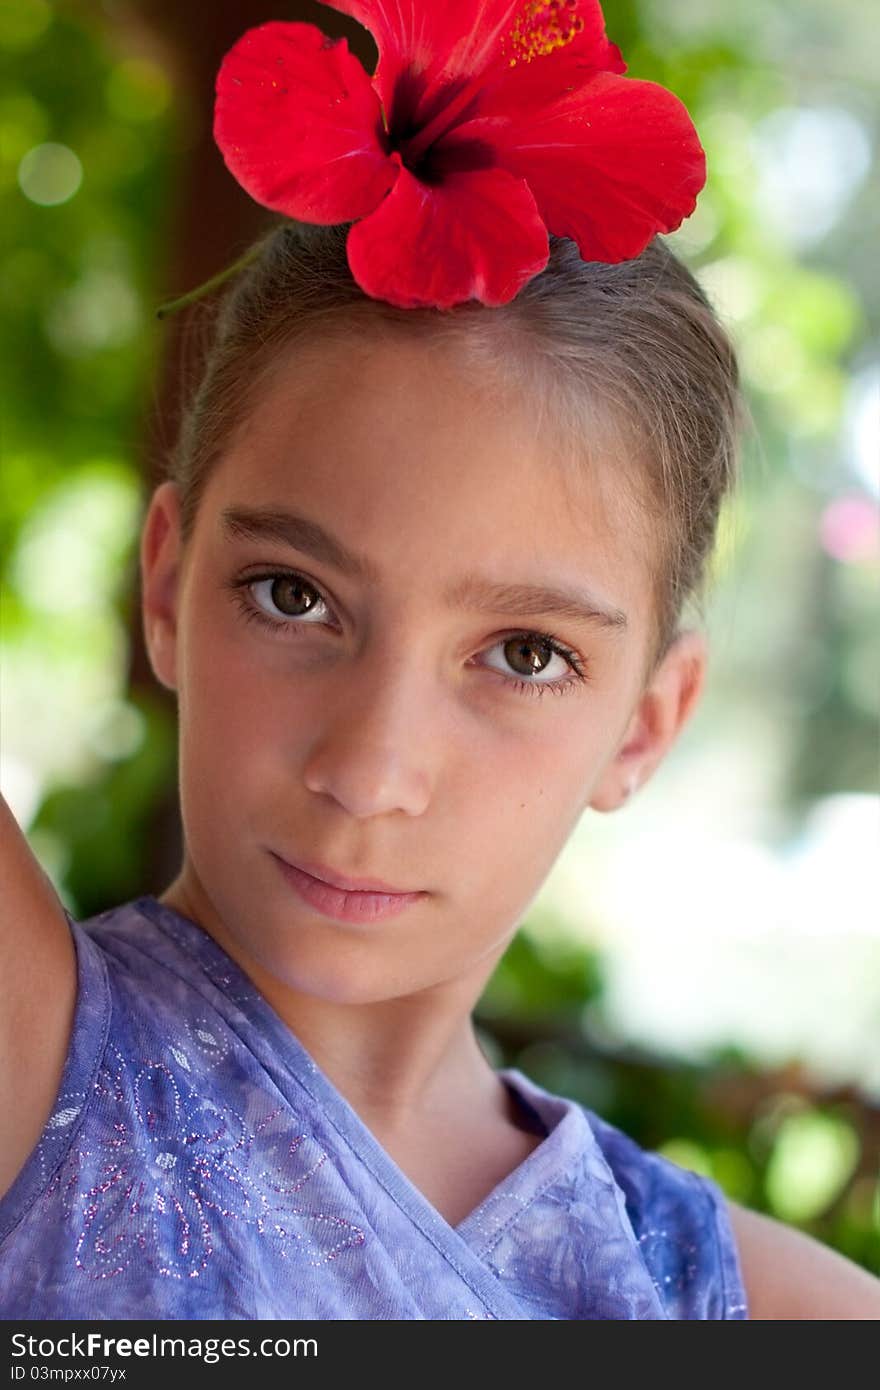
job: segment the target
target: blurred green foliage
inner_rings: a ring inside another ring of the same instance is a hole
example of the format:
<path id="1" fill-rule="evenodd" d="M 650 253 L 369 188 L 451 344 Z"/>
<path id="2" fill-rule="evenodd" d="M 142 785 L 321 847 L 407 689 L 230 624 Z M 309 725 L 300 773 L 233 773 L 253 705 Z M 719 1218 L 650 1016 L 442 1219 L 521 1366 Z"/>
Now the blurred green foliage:
<path id="1" fill-rule="evenodd" d="M 164 340 L 153 311 L 170 287 L 156 283 L 174 190 L 178 112 L 170 77 L 113 16 L 117 6 L 66 7 L 39 0 L 8 0 L 0 13 L 3 248 L 0 275 L 5 393 L 2 515 L 6 768 L 33 809 L 28 836 L 67 904 L 82 917 L 144 892 L 145 835 L 152 807 L 175 780 L 175 730 L 165 703 L 126 686 L 142 481 L 139 449 Z M 876 143 L 874 102 L 865 58 L 875 26 L 868 4 L 729 4 L 708 0 L 696 11 L 682 0 L 607 0 L 606 21 L 634 76 L 662 81 L 687 102 L 706 145 L 711 176 L 696 215 L 671 240 L 705 282 L 738 338 L 755 423 L 741 490 L 723 521 L 715 569 L 719 612 L 737 611 L 718 659 L 717 688 L 724 700 L 759 707 L 785 734 L 788 761 L 774 797 L 794 823 L 819 795 L 875 788 L 876 645 L 872 630 L 876 559 L 856 550 L 841 560 L 816 542 L 822 512 L 836 497 L 867 499 L 867 483 L 853 470 L 847 414 L 859 375 L 876 359 L 877 282 L 869 248 L 878 183 L 856 170 L 822 234 L 781 216 L 771 194 L 798 129 L 774 120 L 780 112 L 842 111 L 870 155 Z M 645 1144 L 713 1176 L 732 1197 L 792 1221 L 868 1267 L 880 1271 L 880 1189 L 876 1168 L 877 1112 L 851 1097 L 823 1099 L 788 1081 L 769 1081 L 733 1049 L 695 1067 L 644 1055 L 601 1033 L 602 957 L 580 946 L 552 947 L 527 925 L 512 945 L 483 998 L 478 1019 L 487 1051 L 553 1089 L 577 1097 Z"/>

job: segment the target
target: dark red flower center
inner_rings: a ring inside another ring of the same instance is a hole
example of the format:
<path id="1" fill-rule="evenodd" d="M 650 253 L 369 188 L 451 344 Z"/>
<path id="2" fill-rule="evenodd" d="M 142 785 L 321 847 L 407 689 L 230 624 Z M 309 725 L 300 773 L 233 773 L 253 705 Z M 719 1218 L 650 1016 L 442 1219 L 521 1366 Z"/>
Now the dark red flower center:
<path id="1" fill-rule="evenodd" d="M 532 61 L 570 43 L 583 28 L 583 19 L 575 13 L 577 0 L 526 0 L 507 35 L 502 37 L 497 62 L 498 70 Z M 432 145 L 469 114 L 468 109 L 486 84 L 488 75 L 484 70 L 474 79 L 450 85 L 428 119 L 416 127 L 409 116 L 401 115 L 389 131 L 391 148 L 398 150 L 405 167 L 420 177 L 429 179 L 436 166 L 429 153 Z M 399 80 L 393 103 L 395 111 L 409 113 L 413 112 L 418 96 L 418 79 L 410 73 Z M 472 167 L 482 167 L 478 160 Z"/>

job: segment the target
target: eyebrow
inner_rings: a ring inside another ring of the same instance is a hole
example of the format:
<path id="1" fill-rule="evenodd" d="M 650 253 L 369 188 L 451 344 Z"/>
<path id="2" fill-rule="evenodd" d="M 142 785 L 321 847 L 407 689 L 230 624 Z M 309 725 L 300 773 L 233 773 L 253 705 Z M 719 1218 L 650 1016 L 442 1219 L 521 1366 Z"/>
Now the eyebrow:
<path id="1" fill-rule="evenodd" d="M 444 591 L 444 600 L 450 607 L 489 610 L 514 616 L 536 617 L 551 613 L 568 620 L 622 632 L 628 627 L 626 615 L 618 608 L 604 603 L 583 587 L 550 586 L 492 581 L 470 572 Z M 276 507 L 256 508 L 236 506 L 223 509 L 221 516 L 223 534 L 230 539 L 268 540 L 284 543 L 334 568 L 349 577 L 375 586 L 381 581 L 380 571 L 371 559 L 348 548 L 317 522 Z"/>

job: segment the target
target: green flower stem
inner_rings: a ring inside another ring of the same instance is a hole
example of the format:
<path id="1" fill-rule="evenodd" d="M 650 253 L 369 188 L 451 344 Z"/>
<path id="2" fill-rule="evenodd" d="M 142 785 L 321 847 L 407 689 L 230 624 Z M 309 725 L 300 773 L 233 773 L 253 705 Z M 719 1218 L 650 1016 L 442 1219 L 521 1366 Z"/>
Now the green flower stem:
<path id="1" fill-rule="evenodd" d="M 255 259 L 261 249 L 259 245 L 254 245 L 232 264 L 215 275 L 201 285 L 179 297 L 162 303 L 156 310 L 156 317 L 162 319 L 176 312 L 187 305 L 207 295 L 233 275 L 244 268 Z"/>

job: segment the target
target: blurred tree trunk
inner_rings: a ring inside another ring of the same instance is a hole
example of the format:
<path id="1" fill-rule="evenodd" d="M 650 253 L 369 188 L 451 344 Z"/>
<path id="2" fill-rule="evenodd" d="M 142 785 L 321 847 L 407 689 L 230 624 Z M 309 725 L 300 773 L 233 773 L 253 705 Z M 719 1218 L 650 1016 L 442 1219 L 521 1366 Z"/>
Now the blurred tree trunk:
<path id="1" fill-rule="evenodd" d="M 224 54 L 246 29 L 273 20 L 312 22 L 333 37 L 345 36 L 367 71 L 374 72 L 378 52 L 370 35 L 354 21 L 319 3 L 291 0 L 211 0 L 210 5 L 182 4 L 177 0 L 131 0 L 113 7 L 114 36 L 129 49 L 151 55 L 170 76 L 176 99 L 178 133 L 175 153 L 179 169 L 167 239 L 156 256 L 155 304 L 194 288 L 233 262 L 274 217 L 246 194 L 226 168 L 212 134 L 215 77 Z M 186 383 L 193 381 L 196 365 L 187 335 L 187 313 L 183 311 L 164 320 L 160 332 L 165 335 L 157 381 L 144 397 L 150 406 L 142 425 L 142 466 L 148 496 L 163 476 L 163 461 L 176 440 Z M 145 830 L 148 847 L 144 892 L 162 892 L 179 870 L 182 848 L 177 784 L 168 787 Z M 137 598 L 131 609 L 129 694 L 147 690 L 153 700 L 167 700 L 170 718 L 177 722 L 174 692 L 165 692 L 152 673 L 143 640 L 138 573 Z"/>

